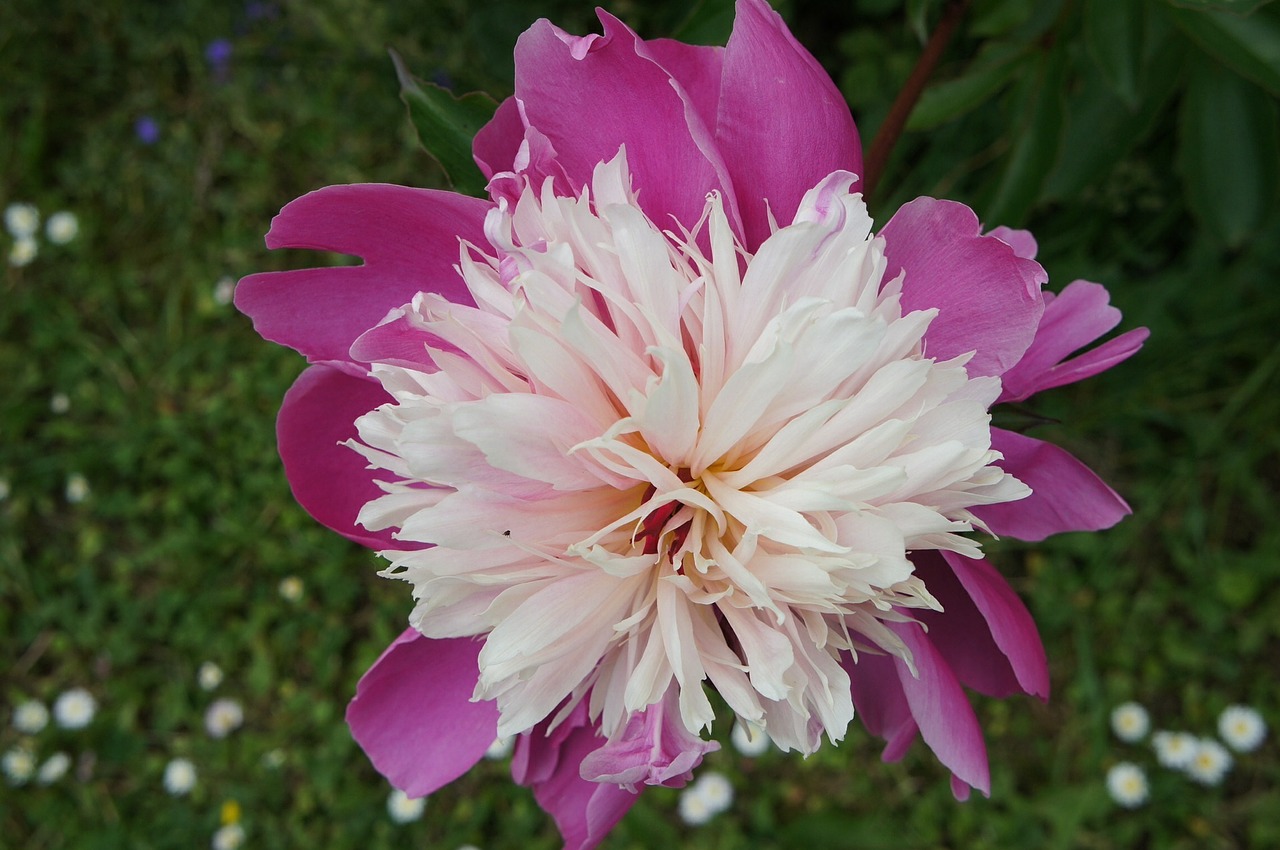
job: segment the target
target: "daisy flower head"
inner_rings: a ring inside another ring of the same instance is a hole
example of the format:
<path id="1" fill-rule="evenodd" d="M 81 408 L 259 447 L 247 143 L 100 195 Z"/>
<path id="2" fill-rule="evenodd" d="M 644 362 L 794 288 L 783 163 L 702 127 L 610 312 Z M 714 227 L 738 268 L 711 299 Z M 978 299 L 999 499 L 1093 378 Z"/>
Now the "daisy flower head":
<path id="1" fill-rule="evenodd" d="M 235 279 L 227 274 L 218 279 L 214 286 L 213 295 L 214 302 L 221 306 L 232 304 L 235 286 Z"/>
<path id="2" fill-rule="evenodd" d="M 1129 762 L 1119 762 L 1107 772 L 1106 783 L 1108 791 L 1115 802 L 1127 808 L 1137 808 L 1147 801 L 1149 794 L 1148 782 L 1144 771 L 1136 764 Z"/>
<path id="3" fill-rule="evenodd" d="M 26 700 L 15 707 L 12 716 L 12 725 L 18 732 L 28 735 L 35 735 L 45 728 L 49 719 L 49 711 L 43 703 L 36 700 Z"/>
<path id="4" fill-rule="evenodd" d="M 9 265 L 16 268 L 25 266 L 32 262 L 38 254 L 39 246 L 35 239 L 31 237 L 21 237 L 16 239 L 10 248 L 8 259 Z"/>
<path id="5" fill-rule="evenodd" d="M 67 690 L 59 695 L 54 703 L 53 710 L 54 720 L 59 727 L 66 729 L 80 729 L 88 726 L 96 713 L 97 705 L 95 698 L 86 689 L 78 687 Z"/>
<path id="6" fill-rule="evenodd" d="M 207 733 L 215 739 L 221 739 L 226 737 L 241 726 L 244 720 L 243 708 L 239 702 L 230 698 L 220 698 L 211 703 L 207 709 L 204 718 L 204 722 Z"/>
<path id="7" fill-rule="evenodd" d="M 0 759 L 0 772 L 4 773 L 6 781 L 10 786 L 21 786 L 27 783 L 35 771 L 36 762 L 33 754 L 27 747 L 19 746 L 6 751 Z"/>
<path id="8" fill-rule="evenodd" d="M 246 837 L 245 829 L 238 823 L 231 823 L 221 826 L 214 834 L 211 841 L 211 850 L 237 850 L 244 845 Z"/>
<path id="9" fill-rule="evenodd" d="M 731 734 L 731 742 L 736 750 L 742 755 L 750 757 L 757 757 L 767 752 L 771 745 L 770 739 L 761 728 L 740 719 L 734 725 Z"/>
<path id="10" fill-rule="evenodd" d="M 1266 725 L 1259 712 L 1250 707 L 1242 705 L 1233 705 L 1226 708 L 1219 717 L 1218 724 L 1219 735 L 1228 746 L 1237 752 L 1244 753 L 1252 752 L 1260 746 L 1266 735 Z"/>
<path id="11" fill-rule="evenodd" d="M 1185 769 L 1195 757 L 1197 738 L 1189 732 L 1162 731 L 1155 732 L 1151 739 L 1158 761 L 1162 766 L 1175 769 Z"/>
<path id="12" fill-rule="evenodd" d="M 841 93 L 763 0 L 739 0 L 734 34 L 723 49 L 647 41 L 603 11 L 604 36 L 574 37 L 541 20 L 516 45 L 516 91 L 475 138 L 474 155 L 490 185 L 487 199 L 393 186 L 332 186 L 292 202 L 274 220 L 267 244 L 360 254 L 363 266 L 258 274 L 240 281 L 235 301 L 265 337 L 297 348 L 313 362 L 286 396 L 278 424 L 281 454 L 296 497 L 319 520 L 386 558 L 384 574 L 413 586 L 409 625 L 359 683 L 347 720 L 376 767 L 409 796 L 424 796 L 468 770 L 499 736 L 514 736 L 513 774 L 552 814 L 569 844 L 594 847 L 645 785 L 684 785 L 715 742 L 703 737 L 717 715 L 706 689 L 779 748 L 807 754 L 844 737 L 856 712 L 895 758 L 920 734 L 953 774 L 955 795 L 990 790 L 985 745 L 964 686 L 992 695 L 1049 694 L 1044 653 L 1029 613 L 980 549 L 982 532 L 1035 541 L 1062 531 L 1107 528 L 1129 508 L 1077 459 L 1051 444 L 992 427 L 991 407 L 1096 374 L 1135 352 L 1146 334 L 1134 331 L 1061 363 L 1120 321 L 1102 286 L 1081 280 L 1050 296 L 1029 234 L 999 229 L 987 235 L 967 206 L 924 198 L 875 223 L 860 196 L 861 145 Z M 423 734 L 439 723 L 451 736 Z"/>
<path id="13" fill-rule="evenodd" d="M 15 240 L 31 239 L 39 231 L 40 215 L 37 207 L 29 203 L 16 202 L 10 204 L 5 208 L 3 216 L 6 229 Z"/>
<path id="14" fill-rule="evenodd" d="M 75 214 L 69 211 L 64 210 L 56 212 L 49 216 L 45 228 L 46 236 L 53 245 L 66 245 L 75 239 L 79 232 L 79 223 Z"/>
<path id="15" fill-rule="evenodd" d="M 64 490 L 64 497 L 69 504 L 80 504 L 88 498 L 91 492 L 90 486 L 86 478 L 83 474 L 77 472 L 70 474 L 67 478 Z"/>
<path id="16" fill-rule="evenodd" d="M 43 785 L 48 785 L 62 778 L 67 772 L 71 765 L 71 758 L 66 752 L 56 752 L 42 763 L 36 776 L 38 782 Z"/>
<path id="17" fill-rule="evenodd" d="M 290 575 L 281 580 L 278 586 L 278 591 L 282 597 L 287 601 L 295 603 L 301 600 L 305 587 L 301 578 Z"/>
<path id="18" fill-rule="evenodd" d="M 405 824 L 419 820 L 422 816 L 426 806 L 426 797 L 410 798 L 400 789 L 393 789 L 388 798 L 387 805 L 388 814 L 394 823 Z"/>
<path id="19" fill-rule="evenodd" d="M 1189 776 L 1198 783 L 1209 786 L 1220 784 L 1233 765 L 1233 759 L 1228 750 L 1215 739 L 1204 738 L 1197 740 L 1193 756 L 1184 768 Z"/>
<path id="20" fill-rule="evenodd" d="M 1145 708 L 1136 702 L 1127 702 L 1115 707 L 1110 716 L 1110 721 L 1113 732 L 1120 740 L 1131 743 L 1141 740 L 1148 732 L 1150 728 L 1149 714 Z"/>
<path id="21" fill-rule="evenodd" d="M 166 792 L 173 796 L 182 796 L 188 794 L 194 789 L 197 779 L 197 772 L 195 766 L 188 758 L 174 758 L 166 764 L 163 775 L 162 782 Z"/>
<path id="22" fill-rule="evenodd" d="M 197 670 L 197 683 L 202 690 L 209 691 L 216 689 L 222 682 L 224 678 L 223 670 L 215 663 L 211 661 L 204 661 Z"/>

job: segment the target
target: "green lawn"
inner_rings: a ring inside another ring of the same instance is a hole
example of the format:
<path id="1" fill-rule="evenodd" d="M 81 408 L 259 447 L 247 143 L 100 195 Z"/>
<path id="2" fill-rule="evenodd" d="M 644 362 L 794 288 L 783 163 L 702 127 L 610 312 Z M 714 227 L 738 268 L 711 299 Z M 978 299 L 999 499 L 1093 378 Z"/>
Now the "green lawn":
<path id="1" fill-rule="evenodd" d="M 376 558 L 314 524 L 292 500 L 274 446 L 274 417 L 282 394 L 302 367 L 301 357 L 263 341 L 226 301 L 226 278 L 310 262 L 302 253 L 268 254 L 261 241 L 272 215 L 289 199 L 325 184 L 373 180 L 439 187 L 444 175 L 416 143 L 384 47 L 392 45 L 419 76 L 507 95 L 514 37 L 540 15 L 579 33 L 592 27 L 591 3 L 427 0 L 413 6 L 364 0 L 261 3 L 83 3 L 70 15 L 58 4 L 13 0 L 0 11 L 0 208 L 20 201 L 78 217 L 79 234 L 65 246 L 41 237 L 35 259 L 0 271 L 0 754 L 24 748 L 40 767 L 57 751 L 72 757 L 67 774 L 46 784 L 0 782 L 0 846 L 19 848 L 171 848 L 206 845 L 223 822 L 239 821 L 248 848 L 555 848 L 554 827 L 497 760 L 429 798 L 423 819 L 399 826 L 387 815 L 388 787 L 351 740 L 341 716 L 360 674 L 403 625 L 411 604 L 405 586 L 376 577 Z M 1147 2 L 1135 23 L 1102 4 L 1050 0 L 1028 17 L 1025 3 L 976 1 L 890 165 L 874 215 L 922 193 L 970 203 L 988 223 L 1031 226 L 1055 288 L 1081 276 L 1107 284 L 1129 327 L 1152 328 L 1145 351 L 1107 376 L 1036 398 L 1036 413 L 1061 422 L 1036 430 L 1078 453 L 1132 502 L 1135 516 L 1108 532 L 989 547 L 1038 620 L 1051 663 L 1052 701 L 975 699 L 992 759 L 992 798 L 954 803 L 943 770 L 920 742 L 902 763 L 886 765 L 857 723 L 844 744 L 806 760 L 776 752 L 748 760 L 727 746 L 704 763 L 734 783 L 733 806 L 701 828 L 681 823 L 674 789 L 647 791 L 606 848 L 1261 847 L 1280 845 L 1280 763 L 1273 735 L 1210 788 L 1157 764 L 1150 742 L 1121 743 L 1108 728 L 1110 710 L 1130 699 L 1147 706 L 1154 727 L 1211 736 L 1224 706 L 1243 702 L 1280 726 L 1280 497 L 1280 267 L 1276 127 L 1278 3 L 1247 19 Z M 861 0 L 838 14 L 795 0 L 787 16 L 845 90 L 868 142 L 921 50 L 903 5 L 937 16 L 938 3 Z M 647 35 L 724 32 L 713 4 L 624 2 L 611 7 Z M 94 695 L 98 711 L 86 728 L 19 732 L 13 710 L 79 686 Z M 1130 811 L 1108 797 L 1104 776 L 1120 760 L 1144 767 L 1151 799 Z M 205 730 L 205 710 L 223 696 L 243 705 L 243 726 L 218 739 Z M 188 796 L 164 791 L 165 764 L 188 757 L 199 775 Z M 212 691 L 197 680 L 205 661 L 225 674 Z M 219 38 L 231 48 L 224 63 L 206 54 Z M 0 258 L 14 241 L 0 232 Z"/>

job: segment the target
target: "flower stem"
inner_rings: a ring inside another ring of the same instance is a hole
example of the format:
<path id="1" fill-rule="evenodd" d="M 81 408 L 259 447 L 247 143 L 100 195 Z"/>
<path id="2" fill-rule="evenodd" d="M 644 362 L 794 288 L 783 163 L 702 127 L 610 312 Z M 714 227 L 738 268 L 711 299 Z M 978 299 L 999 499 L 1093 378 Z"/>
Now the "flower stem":
<path id="1" fill-rule="evenodd" d="M 947 4 L 942 17 L 885 118 L 874 139 L 865 160 L 863 182 L 864 199 L 869 199 L 873 194 L 888 162 L 889 157 L 928 81 L 971 0 L 952 0 Z"/>

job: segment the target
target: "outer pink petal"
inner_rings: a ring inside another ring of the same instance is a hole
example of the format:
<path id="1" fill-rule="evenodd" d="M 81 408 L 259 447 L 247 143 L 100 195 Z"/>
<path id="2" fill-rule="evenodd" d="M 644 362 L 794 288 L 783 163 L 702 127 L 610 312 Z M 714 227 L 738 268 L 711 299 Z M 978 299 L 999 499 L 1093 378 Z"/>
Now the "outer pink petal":
<path id="1" fill-rule="evenodd" d="M 277 421 L 277 439 L 286 474 L 295 498 L 316 520 L 352 540 L 377 550 L 394 545 L 389 532 L 372 533 L 355 524 L 356 516 L 365 503 L 384 494 L 374 483 L 374 474 L 363 457 L 340 443 L 357 436 L 355 419 L 391 400 L 378 383 L 354 377 L 326 365 L 314 365 L 304 371 L 285 395 Z"/>
<path id="2" fill-rule="evenodd" d="M 920 197 L 900 208 L 882 230 L 888 263 L 886 280 L 904 271 L 902 306 L 907 312 L 938 307 L 939 313 L 926 333 L 926 355 L 943 360 L 976 350 L 967 367 L 971 376 L 1000 375 L 1017 363 L 1031 344 L 1043 310 L 1040 287 L 1048 277 L 1037 263 L 1017 256 L 1013 248 L 996 237 L 982 236 L 976 214 L 963 204 Z"/>
<path id="3" fill-rule="evenodd" d="M 986 560 L 972 560 L 950 553 L 917 553 L 913 558 L 919 575 L 932 595 L 943 605 L 943 612 L 921 612 L 918 616 L 928 626 L 930 639 L 963 684 L 990 696 L 1003 697 L 1020 691 L 1048 699 L 1049 679 L 1045 652 L 1032 617 L 1002 576 Z"/>
<path id="4" fill-rule="evenodd" d="M 903 661 L 895 659 L 895 667 L 913 717 L 919 726 L 921 735 L 942 763 L 962 782 L 989 795 L 989 771 L 984 741 L 980 727 L 962 687 L 945 659 L 920 627 L 909 624 L 889 624 L 912 652 L 918 676 L 914 676 Z"/>
<path id="5" fill-rule="evenodd" d="M 1002 429 L 992 428 L 992 447 L 1005 456 L 998 465 L 1032 488 L 1032 496 L 1020 501 L 972 508 L 973 513 L 989 526 L 993 533 L 1029 541 L 1039 541 L 1053 534 L 1070 531 L 1092 531 L 1110 527 L 1131 512 L 1129 505 L 1092 471 L 1068 452 L 1052 444 Z"/>
<path id="6" fill-rule="evenodd" d="M 508 96 L 499 106 L 494 115 L 477 134 L 473 141 L 473 157 L 486 179 L 490 179 L 497 173 L 512 170 L 520 147 L 524 140 L 525 128 L 516 99 Z"/>
<path id="7" fill-rule="evenodd" d="M 1017 255 L 1025 259 L 1035 260 L 1038 252 L 1038 245 L 1031 231 L 1014 229 L 1003 226 L 999 226 L 989 231 L 987 235 L 995 237 L 999 239 L 1012 247 Z"/>
<path id="8" fill-rule="evenodd" d="M 406 303 L 419 291 L 435 291 L 461 303 L 473 303 L 453 265 L 458 262 L 460 238 L 484 245 L 483 218 L 491 203 L 442 191 L 378 184 L 330 186 L 291 201 L 274 219 L 266 240 L 268 248 L 297 248 L 330 251 L 364 257 L 364 265 L 259 273 L 244 278 L 236 288 L 235 305 L 254 320 L 255 329 L 266 339 L 292 347 L 314 362 L 348 362 L 351 343 L 362 333 L 380 322 L 390 310 Z"/>
<path id="9" fill-rule="evenodd" d="M 887 656 L 862 652 L 854 664 L 849 654 L 842 654 L 841 662 L 850 677 L 852 695 L 857 715 L 868 732 L 887 741 L 881 758 L 887 762 L 897 761 L 905 755 L 919 730 L 913 717 L 892 659 Z"/>
<path id="10" fill-rule="evenodd" d="M 413 798 L 429 794 L 464 774 L 482 757 L 497 735 L 498 712 L 495 703 L 470 701 L 478 675 L 477 656 L 482 643 L 469 639 L 432 640 L 410 629 L 401 634 L 363 676 L 345 715 L 353 735 L 375 766 L 397 788 Z"/>
<path id="11" fill-rule="evenodd" d="M 513 776 L 518 783 L 532 785 L 538 804 L 553 817 L 565 842 L 565 850 L 590 850 L 598 845 L 635 802 L 639 795 L 612 783 L 587 781 L 580 777 L 581 764 L 586 757 L 601 746 L 602 740 L 595 728 L 587 723 L 584 708 L 580 705 L 564 723 L 548 734 L 545 722 L 518 738 L 512 765 Z"/>
<path id="12" fill-rule="evenodd" d="M 643 42 L 646 55 L 661 66 L 679 85 L 686 95 L 703 125 L 710 130 L 716 127 L 724 61 L 724 47 L 692 45 L 670 39 L 656 39 Z"/>
<path id="13" fill-rule="evenodd" d="M 723 77 L 715 136 L 732 178 L 744 224 L 748 249 L 754 251 L 770 233 L 768 209 L 780 224 L 790 224 L 805 192 L 833 171 L 842 170 L 862 174 L 861 142 L 847 104 L 825 70 L 794 38 L 778 15 L 762 0 L 739 0 L 732 34 L 725 49 Z"/>
<path id="14" fill-rule="evenodd" d="M 1135 329 L 1081 356 L 1062 362 L 1069 355 L 1094 341 L 1115 327 L 1121 320 L 1121 311 L 1110 305 L 1107 290 L 1099 284 L 1078 280 L 1070 284 L 1056 297 L 1045 296 L 1045 309 L 1032 344 L 1019 362 L 1001 377 L 1004 387 L 1000 401 L 1025 399 L 1036 392 L 1084 379 L 1107 369 L 1135 353 L 1149 335 L 1146 329 Z"/>
<path id="15" fill-rule="evenodd" d="M 556 153 L 558 163 L 572 180 L 585 183 L 598 163 L 612 159 L 624 143 L 640 204 L 659 227 L 669 227 L 672 216 L 690 229 L 701 215 L 708 190 L 727 189 L 718 171 L 710 132 L 687 105 L 666 71 L 645 55 L 645 45 L 626 25 L 601 10 L 605 35 L 580 38 L 569 35 L 542 19 L 520 36 L 516 46 L 516 97 L 524 104 L 527 123 L 547 136 Z"/>

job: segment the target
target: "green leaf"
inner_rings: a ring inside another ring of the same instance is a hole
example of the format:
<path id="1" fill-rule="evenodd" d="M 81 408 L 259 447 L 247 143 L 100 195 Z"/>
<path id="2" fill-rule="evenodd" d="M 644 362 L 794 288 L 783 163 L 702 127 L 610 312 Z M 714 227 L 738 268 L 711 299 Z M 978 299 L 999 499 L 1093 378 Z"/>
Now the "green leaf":
<path id="1" fill-rule="evenodd" d="M 1191 77 L 1180 115 L 1180 139 L 1179 162 L 1192 212 L 1230 248 L 1239 248 L 1255 232 L 1274 206 L 1280 175 L 1280 138 L 1274 101 L 1255 86 L 1214 64 L 1203 63 Z"/>
<path id="2" fill-rule="evenodd" d="M 1088 0 L 1084 12 L 1085 41 L 1089 52 L 1116 94 L 1130 107 L 1137 106 L 1139 99 L 1138 83 L 1139 65 L 1141 59 L 1145 4 L 1141 2 L 1108 0 Z"/>
<path id="3" fill-rule="evenodd" d="M 1262 86 L 1275 95 L 1280 96 L 1280 7 L 1272 6 L 1247 15 L 1216 11 L 1192 11 L 1171 8 L 1170 12 L 1181 28 L 1207 52 L 1219 61 Z"/>
<path id="4" fill-rule="evenodd" d="M 978 106 L 1004 89 L 1020 65 L 1017 60 L 1023 55 L 1023 49 L 1010 45 L 1002 45 L 990 51 L 985 59 L 981 58 L 964 75 L 930 87 L 922 95 L 909 118 L 906 128 L 913 131 L 932 128 L 955 118 Z"/>
<path id="5" fill-rule="evenodd" d="M 930 34 L 929 21 L 931 8 L 939 5 L 940 0 L 907 0 L 905 13 L 909 28 L 923 46 L 927 42 Z"/>
<path id="6" fill-rule="evenodd" d="M 393 49 L 390 53 L 401 88 L 401 98 L 405 103 L 423 148 L 441 165 L 453 187 L 458 191 L 472 196 L 483 196 L 486 182 L 471 155 L 472 143 L 476 133 L 492 118 L 498 103 L 485 93 L 474 92 L 458 97 L 443 87 L 417 79 L 408 71 L 399 55 Z"/>
<path id="7" fill-rule="evenodd" d="M 1167 0 L 1174 6 L 1198 10 L 1220 10 L 1234 12 L 1240 14 L 1248 14 L 1273 0 Z"/>
<path id="8" fill-rule="evenodd" d="M 734 19 L 734 0 L 696 0 L 686 16 L 672 34 L 672 38 L 686 43 L 710 45 L 722 45 L 726 43 L 731 33 Z"/>
<path id="9" fill-rule="evenodd" d="M 1064 48 L 1060 45 L 1042 62 L 1038 73 L 1028 74 L 1020 86 L 1015 101 L 1021 117 L 1015 131 L 1008 163 L 991 200 L 986 204 L 983 219 L 987 226 L 1005 225 L 1016 226 L 1022 223 L 1039 195 L 1046 178 L 1056 159 L 1061 144 L 1064 121 L 1064 84 L 1066 57 Z"/>

